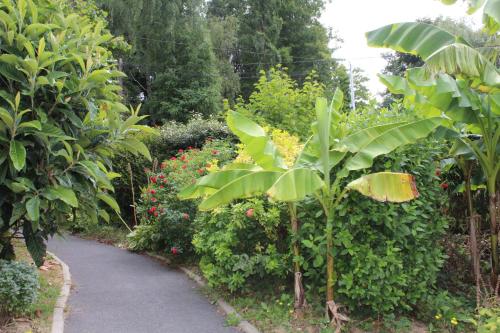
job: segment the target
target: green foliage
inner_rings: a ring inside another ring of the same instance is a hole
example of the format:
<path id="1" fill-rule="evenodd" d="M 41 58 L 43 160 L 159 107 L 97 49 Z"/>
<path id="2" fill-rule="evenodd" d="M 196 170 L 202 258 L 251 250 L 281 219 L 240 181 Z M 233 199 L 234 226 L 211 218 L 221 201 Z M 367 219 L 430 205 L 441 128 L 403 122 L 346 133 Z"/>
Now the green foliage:
<path id="1" fill-rule="evenodd" d="M 100 1 L 109 13 L 111 31 L 117 35 L 123 35 L 131 45 L 131 50 L 120 55 L 124 71 L 129 77 L 123 80 L 126 89 L 126 100 L 131 103 L 143 103 L 145 112 L 151 116 L 151 121 L 157 124 L 165 123 L 169 120 L 185 122 L 195 113 L 207 116 L 219 112 L 222 108 L 221 91 L 221 81 L 207 26 L 203 11 L 203 0 L 174 0 L 170 1 L 150 0 L 113 0 L 111 1 Z"/>
<path id="2" fill-rule="evenodd" d="M 155 159 L 160 162 L 177 155 L 179 149 L 188 150 L 189 147 L 194 148 L 202 148 L 207 141 L 212 139 L 231 140 L 233 137 L 226 125 L 214 119 L 203 119 L 200 115 L 196 115 L 189 122 L 185 124 L 174 122 L 168 122 L 158 129 L 158 135 L 152 136 L 146 139 L 145 143 Z M 130 163 L 133 175 L 134 183 L 134 189 L 137 201 L 141 192 L 141 187 L 147 183 L 148 179 L 145 169 L 153 169 L 153 163 L 144 157 L 125 152 L 120 152 L 113 160 L 113 171 L 123 176 L 113 180 L 113 185 L 116 191 L 116 197 L 124 217 L 128 221 L 132 221 L 132 210 L 131 205 L 133 204 L 128 165 Z"/>
<path id="3" fill-rule="evenodd" d="M 352 193 L 337 207 L 337 217 L 333 226 L 337 292 L 341 303 L 348 305 L 353 310 L 368 310 L 372 313 L 385 314 L 411 311 L 419 300 L 425 296 L 436 282 L 437 275 L 444 261 L 444 251 L 439 242 L 447 227 L 449 221 L 442 214 L 443 204 L 447 199 L 447 194 L 440 186 L 440 180 L 435 174 L 436 164 L 443 155 L 445 146 L 429 141 L 405 148 L 378 159 L 369 171 L 374 172 L 388 170 L 400 172 L 410 172 L 416 176 L 416 181 L 420 196 L 411 202 L 400 204 L 384 204 L 364 199 L 360 194 Z M 304 250 L 303 266 L 306 284 L 310 291 L 316 293 L 324 284 L 324 250 L 325 238 L 322 227 L 315 222 L 320 215 L 317 204 L 309 203 L 299 208 L 299 218 L 302 222 L 302 246 Z M 353 174 L 346 182 L 357 176 Z"/>
<path id="4" fill-rule="evenodd" d="M 160 161 L 176 155 L 179 149 L 198 148 L 202 148 L 208 139 L 232 139 L 233 136 L 225 124 L 215 119 L 204 119 L 198 115 L 191 119 L 188 123 L 184 124 L 174 122 L 170 122 L 164 125 L 159 129 L 160 136 L 149 144 L 150 149 L 153 155 Z"/>
<path id="5" fill-rule="evenodd" d="M 232 158 L 234 154 L 231 145 L 221 140 L 208 141 L 202 149 L 191 148 L 185 151 L 181 148 L 176 155 L 161 163 L 159 170 L 146 172 L 148 179 L 147 185 L 143 187 L 142 194 L 137 209 L 141 225 L 128 237 L 130 250 L 142 250 L 165 251 L 176 255 L 183 254 L 185 258 L 193 253 L 191 242 L 194 230 L 193 223 L 197 213 L 195 202 L 182 202 L 176 197 L 180 189 L 195 182 L 198 178 L 206 174 L 210 171 L 217 170 L 219 164 L 222 165 Z"/>
<path id="6" fill-rule="evenodd" d="M 30 310 L 30 306 L 36 302 L 38 297 L 38 293 L 39 283 L 37 270 L 33 267 L 23 262 L 0 260 L 0 314 L 2 312 L 13 315 L 21 315 L 26 313 Z"/>
<path id="7" fill-rule="evenodd" d="M 287 131 L 304 139 L 308 137 L 310 133 L 310 125 L 315 117 L 314 107 L 316 98 L 324 95 L 324 85 L 317 82 L 317 75 L 313 72 L 306 78 L 301 87 L 287 74 L 287 70 L 279 66 L 270 69 L 268 73 L 262 72 L 259 80 L 255 86 L 255 90 L 250 96 L 247 104 L 241 98 L 234 107 L 234 111 L 250 116 L 258 122 L 272 127 Z"/>
<path id="8" fill-rule="evenodd" d="M 286 276 L 288 271 L 290 256 L 286 243 L 281 237 L 281 209 L 279 205 L 270 203 L 266 200 L 255 198 L 219 208 L 209 213 L 199 214 L 195 222 L 196 233 L 193 238 L 193 242 L 196 252 L 201 256 L 200 267 L 211 286 L 223 286 L 232 291 L 248 287 L 250 283 L 264 280 L 269 281 L 274 278 L 282 278 Z"/>
<path id="9" fill-rule="evenodd" d="M 149 153 L 144 144 L 134 136 L 148 128 L 136 124 L 144 118 L 138 115 L 138 110 L 129 110 L 119 102 L 117 79 L 124 75 L 116 69 L 110 50 L 116 40 L 105 28 L 103 20 L 80 15 L 81 9 L 59 0 L 9 1 L 0 3 L 0 23 L 3 27 L 0 36 L 0 80 L 0 186 L 0 257 L 13 258 L 11 239 L 15 232 L 22 228 L 27 247 L 37 265 L 41 265 L 45 254 L 44 239 L 57 231 L 58 225 L 76 211 L 95 221 L 101 216 L 107 216 L 102 213 L 103 204 L 112 206 L 116 211 L 116 204 L 109 194 L 114 190 L 109 181 L 118 175 L 111 172 L 110 160 L 116 150 L 123 149 L 149 157 Z"/>
<path id="10" fill-rule="evenodd" d="M 346 72 L 331 56 L 331 50 L 329 46 L 330 37 L 326 28 L 318 21 L 326 0 L 292 0 L 280 1 L 272 0 L 268 1 L 254 0 L 215 0 L 208 3 L 208 16 L 224 19 L 231 17 L 238 19 L 237 44 L 226 56 L 240 75 L 241 85 L 241 91 L 244 98 L 248 98 L 253 90 L 254 85 L 259 78 L 259 73 L 279 64 L 282 64 L 289 68 L 293 79 L 302 84 L 309 73 L 314 70 L 318 73 L 320 82 L 327 85 L 329 89 L 333 90 L 334 83 L 332 78 L 337 69 Z M 346 85 L 341 86 L 347 91 L 348 81 Z"/>

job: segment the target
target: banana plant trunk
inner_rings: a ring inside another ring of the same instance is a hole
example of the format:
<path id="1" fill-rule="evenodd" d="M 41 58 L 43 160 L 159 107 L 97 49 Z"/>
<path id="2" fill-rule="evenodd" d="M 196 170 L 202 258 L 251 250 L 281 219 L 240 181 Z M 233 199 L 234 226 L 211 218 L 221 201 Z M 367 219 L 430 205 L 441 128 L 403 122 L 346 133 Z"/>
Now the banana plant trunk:
<path id="1" fill-rule="evenodd" d="M 327 291 L 326 301 L 327 305 L 327 313 L 329 317 L 331 314 L 329 309 L 329 305 L 334 299 L 334 268 L 333 245 L 333 216 L 331 216 L 331 212 L 326 212 L 327 216 L 326 217 L 327 221 L 326 230 L 327 252 L 327 283 L 326 287 Z"/>
<path id="2" fill-rule="evenodd" d="M 476 304 L 479 309 L 481 302 L 480 280 L 481 276 L 480 269 L 480 260 L 478 252 L 477 241 L 477 230 L 476 225 L 479 216 L 475 212 L 473 205 L 471 187 L 471 183 L 472 171 L 473 167 L 471 163 L 466 160 L 464 166 L 463 164 L 463 169 L 465 177 L 465 198 L 466 198 L 469 216 L 469 245 L 472 262 L 472 267 L 475 280 L 476 288 Z"/>
<path id="3" fill-rule="evenodd" d="M 490 229 L 491 235 L 490 234 L 491 257 L 491 261 L 492 265 L 491 270 L 491 282 L 493 290 L 497 290 L 498 276 L 500 273 L 499 269 L 498 248 L 498 235 L 497 212 L 497 195 L 494 180 L 489 182 L 488 186 L 489 198 Z"/>
<path id="4" fill-rule="evenodd" d="M 306 302 L 304 290 L 302 282 L 302 276 L 301 269 L 299 261 L 294 260 L 294 306 L 295 316 L 300 319 L 303 315 L 303 310 Z M 292 244 L 294 258 L 299 258 L 300 254 L 300 248 L 298 239 L 299 237 L 299 222 L 297 218 L 296 207 L 295 203 L 289 203 L 288 205 L 291 224 L 292 235 L 292 239 L 293 245 Z"/>

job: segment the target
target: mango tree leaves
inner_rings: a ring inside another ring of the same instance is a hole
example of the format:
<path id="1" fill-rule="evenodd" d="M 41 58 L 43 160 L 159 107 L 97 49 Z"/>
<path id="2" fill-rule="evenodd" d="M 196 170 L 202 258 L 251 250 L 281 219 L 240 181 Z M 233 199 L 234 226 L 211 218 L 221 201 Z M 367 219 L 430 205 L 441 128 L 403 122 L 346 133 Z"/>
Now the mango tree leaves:
<path id="1" fill-rule="evenodd" d="M 46 246 L 44 238 L 42 236 L 40 231 L 37 231 L 32 228 L 32 223 L 26 220 L 23 226 L 23 235 L 25 240 L 26 246 L 37 267 L 39 267 L 43 265 L 46 252 Z"/>
<path id="2" fill-rule="evenodd" d="M 19 171 L 23 169 L 25 165 L 26 161 L 26 150 L 24 146 L 21 142 L 13 140 L 10 142 L 9 155 L 15 169 Z"/>
<path id="3" fill-rule="evenodd" d="M 378 201 L 387 202 L 405 202 L 417 198 L 419 194 L 416 187 L 415 181 L 413 176 L 409 174 L 403 173 L 382 172 L 363 176 L 351 182 L 347 186 L 347 188 L 355 190 L 366 196 Z"/>
<path id="4" fill-rule="evenodd" d="M 60 200 L 72 207 L 78 207 L 78 201 L 75 194 L 73 190 L 69 188 L 57 185 L 56 186 L 48 187 L 42 191 L 42 195 L 49 200 Z"/>
<path id="5" fill-rule="evenodd" d="M 29 219 L 34 222 L 38 222 L 38 221 L 40 217 L 40 200 L 38 196 L 34 197 L 33 197 L 26 201 L 26 208 L 27 214 Z M 38 228 L 32 228 L 35 230 Z"/>

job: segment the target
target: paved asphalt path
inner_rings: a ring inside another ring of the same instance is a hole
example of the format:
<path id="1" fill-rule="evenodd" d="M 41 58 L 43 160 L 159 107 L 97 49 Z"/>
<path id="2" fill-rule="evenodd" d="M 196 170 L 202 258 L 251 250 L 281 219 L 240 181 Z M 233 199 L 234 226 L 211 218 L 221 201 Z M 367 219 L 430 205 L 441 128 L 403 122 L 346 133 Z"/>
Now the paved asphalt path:
<path id="1" fill-rule="evenodd" d="M 66 235 L 64 238 L 56 237 L 49 241 L 48 248 L 69 266 L 73 282 L 73 288 L 68 302 L 69 312 L 65 322 L 65 333 L 221 333 L 238 332 L 235 328 L 224 327 L 224 319 L 210 302 L 196 290 L 196 284 L 182 273 L 164 266 L 149 258 L 107 245 Z"/>

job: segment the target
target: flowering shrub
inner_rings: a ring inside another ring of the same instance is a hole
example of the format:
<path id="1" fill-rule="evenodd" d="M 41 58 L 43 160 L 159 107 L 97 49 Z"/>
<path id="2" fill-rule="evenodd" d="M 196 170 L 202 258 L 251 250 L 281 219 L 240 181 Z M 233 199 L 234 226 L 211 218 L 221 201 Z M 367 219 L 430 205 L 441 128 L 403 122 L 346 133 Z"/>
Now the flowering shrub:
<path id="1" fill-rule="evenodd" d="M 287 241 L 283 237 L 287 232 L 282 232 L 283 226 L 281 218 L 282 212 L 280 205 L 262 199 L 254 198 L 216 209 L 208 213 L 199 214 L 195 222 L 196 232 L 193 238 L 193 243 L 197 253 L 201 255 L 200 268 L 211 286 L 224 286 L 232 291 L 248 287 L 249 282 L 264 278 L 269 282 L 273 278 L 283 278 L 287 275 L 291 257 Z"/>
<path id="2" fill-rule="evenodd" d="M 189 147 L 185 150 L 180 148 L 176 155 L 162 162 L 158 170 L 146 170 L 148 184 L 143 188 L 137 211 L 140 218 L 140 225 L 129 236 L 129 248 L 136 251 L 148 250 L 161 251 L 175 255 L 188 255 L 193 253 L 191 243 L 193 228 L 192 222 L 196 216 L 197 203 L 193 201 L 189 202 L 180 202 L 177 197 L 178 192 L 184 187 L 196 181 L 196 179 L 219 167 L 233 157 L 233 150 L 228 143 L 218 140 L 208 140 L 204 147 L 200 149 Z"/>

